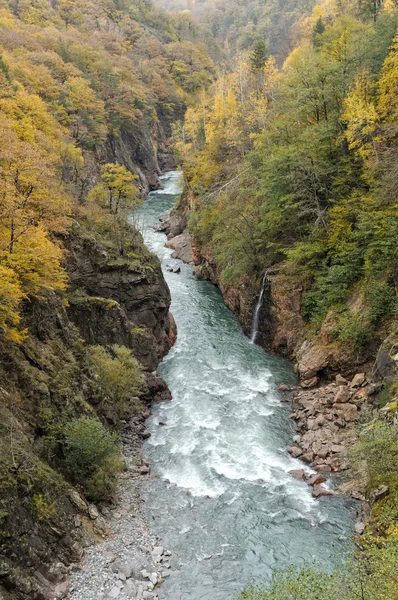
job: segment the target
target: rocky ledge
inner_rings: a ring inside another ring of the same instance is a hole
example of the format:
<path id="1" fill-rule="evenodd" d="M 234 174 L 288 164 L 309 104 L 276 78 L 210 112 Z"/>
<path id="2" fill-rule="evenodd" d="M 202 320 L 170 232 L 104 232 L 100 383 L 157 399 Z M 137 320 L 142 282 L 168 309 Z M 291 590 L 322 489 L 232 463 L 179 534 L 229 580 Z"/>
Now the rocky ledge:
<path id="1" fill-rule="evenodd" d="M 172 258 L 176 258 L 187 264 L 193 264 L 193 258 L 191 238 L 187 228 L 187 223 L 185 215 L 172 212 L 156 227 L 156 231 L 164 232 L 167 236 L 167 240 L 165 247 L 173 249 Z"/>
<path id="2" fill-rule="evenodd" d="M 317 379 L 303 383 L 305 387 L 294 390 L 292 401 L 293 410 L 289 416 L 296 422 L 297 432 L 293 439 L 294 444 L 287 449 L 292 456 L 301 460 L 320 474 L 331 475 L 348 469 L 347 448 L 354 442 L 356 437 L 354 424 L 358 420 L 360 412 L 364 404 L 368 401 L 372 391 L 365 373 L 357 373 L 350 382 L 341 375 L 337 375 L 334 382 L 316 387 L 310 387 L 318 384 Z M 317 478 L 311 475 L 307 482 L 314 487 L 313 495 L 317 497 L 333 493 L 320 485 L 327 480 L 322 476 Z M 362 495 L 354 485 L 344 491 L 357 499 L 364 499 Z M 306 480 L 306 473 L 304 469 L 292 471 L 292 475 L 301 479 Z"/>

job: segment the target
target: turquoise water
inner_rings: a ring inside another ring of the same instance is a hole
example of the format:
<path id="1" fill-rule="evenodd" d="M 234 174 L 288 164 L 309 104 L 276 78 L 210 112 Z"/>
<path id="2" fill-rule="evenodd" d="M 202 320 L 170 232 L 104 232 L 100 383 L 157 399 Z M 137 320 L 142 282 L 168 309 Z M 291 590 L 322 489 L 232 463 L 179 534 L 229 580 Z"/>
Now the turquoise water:
<path id="1" fill-rule="evenodd" d="M 142 495 L 152 530 L 173 553 L 172 561 L 173 573 L 159 589 L 159 598 L 170 600 L 224 600 L 236 598 L 240 589 L 250 581 L 268 577 L 275 569 L 313 559 L 329 564 L 342 554 L 353 527 L 352 506 L 338 498 L 313 499 L 307 485 L 291 477 L 287 471 L 304 466 L 286 453 L 295 429 L 288 417 L 289 407 L 281 403 L 275 388 L 282 383 L 293 383 L 295 379 L 290 362 L 267 354 L 244 336 L 237 320 L 225 306 L 218 289 L 212 283 L 195 280 L 191 267 L 170 258 L 171 251 L 164 248 L 165 236 L 152 228 L 173 206 L 181 188 L 181 173 L 171 172 L 163 177 L 164 190 L 151 193 L 136 217 L 147 244 L 160 258 L 172 297 L 171 309 L 177 323 L 178 341 L 158 369 L 167 382 L 173 395 L 173 401 L 155 405 L 147 426 L 152 435 L 143 449 L 152 464 L 152 472 L 159 477 L 147 481 Z M 181 274 L 168 273 L 166 266 L 181 266 Z"/>

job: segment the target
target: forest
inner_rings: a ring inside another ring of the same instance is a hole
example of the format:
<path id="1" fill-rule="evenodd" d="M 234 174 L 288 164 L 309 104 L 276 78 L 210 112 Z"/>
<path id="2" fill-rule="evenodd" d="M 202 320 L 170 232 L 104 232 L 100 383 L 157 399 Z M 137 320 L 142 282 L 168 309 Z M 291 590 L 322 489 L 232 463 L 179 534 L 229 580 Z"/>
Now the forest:
<path id="1" fill-rule="evenodd" d="M 45 1 L 34 3 L 2 3 L 0 15 L 0 124 L 3 141 L 0 158 L 1 169 L 0 246 L 1 257 L 0 328 L 5 336 L 19 342 L 26 334 L 19 326 L 18 306 L 41 290 L 62 291 L 66 286 L 61 239 L 74 218 L 113 221 L 126 205 L 134 205 L 139 195 L 137 172 L 133 176 L 123 164 L 112 166 L 112 150 L 125 135 L 137 140 L 161 126 L 167 130 L 175 118 L 182 115 L 188 97 L 211 80 L 213 66 L 203 47 L 184 39 L 182 31 L 187 25 L 177 17 L 167 19 L 147 2 L 140 2 L 117 6 L 112 3 L 61 2 L 54 8 Z M 127 167 L 137 169 L 127 159 Z M 103 162 L 102 172 L 97 164 Z"/>
<path id="2" fill-rule="evenodd" d="M 219 76 L 209 89 L 201 92 L 196 106 L 187 108 L 185 119 L 174 127 L 175 145 L 187 179 L 190 229 L 196 251 L 210 263 L 223 290 L 243 290 L 255 279 L 258 291 L 264 274 L 274 275 L 301 290 L 300 314 L 304 322 L 306 340 L 315 340 L 319 348 L 331 347 L 351 352 L 351 357 L 374 356 L 385 337 L 392 358 L 395 349 L 397 308 L 397 247 L 398 231 L 397 178 L 398 12 L 394 3 L 319 2 L 303 11 L 293 30 L 285 26 L 285 32 L 294 45 L 281 62 L 281 54 L 257 19 L 247 15 L 245 3 L 240 6 L 238 20 L 243 11 L 256 33 L 246 49 L 244 38 L 234 39 L 234 27 L 222 27 L 213 33 L 234 45 L 233 69 L 219 69 Z M 376 484 L 388 484 L 392 493 L 382 506 L 375 506 L 355 555 L 357 560 L 348 563 L 345 571 L 327 575 L 318 568 L 278 574 L 271 586 L 248 589 L 242 596 L 245 600 L 304 598 L 378 598 L 397 598 L 396 564 L 397 559 L 396 378 L 396 373 L 383 389 L 378 410 L 369 410 L 358 427 L 358 440 L 351 453 L 352 473 L 356 472 L 370 495 Z M 188 7 L 205 21 L 215 3 Z"/>
<path id="3" fill-rule="evenodd" d="M 357 440 L 350 451 L 351 477 L 361 479 L 370 508 L 365 530 L 341 572 L 326 572 L 317 566 L 276 573 L 271 582 L 242 591 L 241 600 L 353 600 L 392 600 L 398 597 L 397 567 L 398 561 L 397 373 L 398 105 L 398 8 L 394 0 L 326 0 L 310 1 L 160 0 L 153 5 L 149 0 L 0 0 L 0 430 L 0 598 L 4 589 L 20 598 L 42 598 L 31 577 L 40 563 L 54 558 L 61 534 L 65 535 L 75 515 L 66 500 L 75 485 L 90 502 L 108 501 L 114 492 L 116 474 L 123 470 L 119 437 L 120 425 L 151 401 L 151 375 L 170 347 L 169 293 L 157 261 L 128 219 L 150 191 L 160 187 L 160 172 L 180 164 L 185 174 L 184 202 L 194 248 L 214 265 L 221 289 L 254 288 L 258 292 L 265 273 L 300 287 L 300 313 L 308 340 L 350 350 L 352 356 L 374 361 L 383 339 L 396 369 L 381 388 L 378 403 L 363 414 L 357 428 Z M 127 320 L 125 306 L 93 282 L 88 264 L 105 276 L 132 274 L 147 281 L 143 304 L 137 312 L 152 311 L 158 320 L 153 328 Z M 372 505 L 371 493 L 382 484 L 390 491 L 380 503 Z M 61 558 L 77 562 L 75 539 Z M 89 331 L 83 315 L 98 315 L 100 324 Z M 123 333 L 121 344 L 114 334 L 116 325 Z"/>

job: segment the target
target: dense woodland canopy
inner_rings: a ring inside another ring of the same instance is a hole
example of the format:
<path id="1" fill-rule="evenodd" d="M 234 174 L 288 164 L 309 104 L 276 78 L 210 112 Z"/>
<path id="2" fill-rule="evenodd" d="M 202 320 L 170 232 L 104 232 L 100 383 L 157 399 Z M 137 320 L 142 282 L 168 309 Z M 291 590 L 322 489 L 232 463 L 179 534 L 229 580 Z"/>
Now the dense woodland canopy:
<path id="1" fill-rule="evenodd" d="M 330 337 L 359 347 L 369 341 L 383 320 L 389 320 L 395 311 L 396 258 L 398 229 L 396 156 L 398 13 L 393 6 L 381 7 L 374 19 L 371 6 L 354 7 L 318 4 L 306 22 L 306 34 L 279 69 L 274 58 L 266 55 L 258 43 L 234 71 L 218 79 L 209 92 L 203 92 L 198 106 L 188 109 L 185 122 L 175 129 L 176 141 L 193 196 L 194 211 L 191 220 L 191 228 L 199 243 L 209 245 L 225 282 L 235 282 L 250 272 L 260 280 L 266 269 L 277 267 L 287 275 L 302 278 L 306 289 L 303 310 L 305 317 L 316 331 L 327 317 Z M 352 305 L 350 299 L 359 295 Z"/>
<path id="2" fill-rule="evenodd" d="M 223 283 L 236 284 L 249 277 L 259 282 L 268 268 L 303 284 L 303 312 L 310 336 L 317 335 L 357 349 L 383 338 L 396 317 L 398 213 L 397 125 L 398 121 L 398 10 L 394 0 L 347 2 L 343 0 L 308 2 L 209 0 L 193 3 L 176 0 L 158 0 L 174 14 L 166 15 L 147 0 L 0 0 L 0 343 L 18 346 L 30 335 L 21 325 L 21 314 L 32 298 L 67 290 L 63 240 L 75 222 L 89 235 L 110 236 L 119 256 L 136 260 L 128 243 L 127 214 L 141 201 L 143 180 L 138 164 L 120 151 L 126 140 L 140 141 L 171 134 L 186 175 L 191 212 L 189 225 L 198 247 L 206 248 L 217 263 Z M 286 598 L 295 585 L 296 598 L 336 598 L 387 599 L 396 597 L 398 483 L 396 425 L 383 420 L 362 430 L 353 458 L 370 486 L 388 482 L 393 493 L 372 517 L 362 556 L 370 557 L 358 578 L 324 577 L 313 572 L 283 576 L 274 583 L 274 591 L 250 590 L 244 598 Z M 141 387 L 141 376 L 134 358 L 115 346 L 112 359 L 99 348 L 91 351 L 89 363 L 94 365 L 110 400 L 124 404 L 126 388 Z M 67 433 L 71 462 L 81 454 L 79 431 L 87 429 L 89 438 L 113 447 L 97 423 L 82 421 L 72 424 Z M 75 479 L 82 482 L 88 478 L 84 468 Z M 121 381 L 120 372 L 135 376 Z"/>
<path id="3" fill-rule="evenodd" d="M 291 0 L 287 2 L 283 0 L 240 0 L 155 0 L 157 4 L 172 12 L 190 15 L 201 24 L 201 34 L 206 40 L 208 48 L 217 61 L 231 63 L 243 52 L 250 51 L 259 40 L 267 40 L 270 51 L 280 64 L 295 46 L 301 34 L 303 23 L 314 5 L 314 0 Z"/>
<path id="4" fill-rule="evenodd" d="M 182 116 L 184 108 L 191 95 L 211 81 L 213 64 L 202 46 L 186 39 L 184 30 L 194 37 L 195 25 L 186 18 L 167 17 L 145 0 L 126 2 L 62 1 L 55 4 L 44 0 L 0 3 L 0 215 L 0 332 L 15 341 L 21 341 L 26 333 L 18 329 L 20 302 L 48 290 L 64 290 L 66 285 L 62 248 L 58 241 L 75 217 L 105 220 L 120 218 L 119 208 L 136 203 L 136 183 L 123 165 L 106 167 L 100 172 L 98 162 L 104 162 L 122 137 L 141 139 L 161 127 L 167 131 L 174 119 Z"/>
<path id="5" fill-rule="evenodd" d="M 221 284 L 241 288 L 254 278 L 259 285 L 266 271 L 301 289 L 301 312 L 306 324 L 306 339 L 347 348 L 358 357 L 372 347 L 373 357 L 384 337 L 392 359 L 397 325 L 398 156 L 397 152 L 398 94 L 398 9 L 394 1 L 357 3 L 320 0 L 310 11 L 306 5 L 295 28 L 285 28 L 286 36 L 295 45 L 282 64 L 280 48 L 273 43 L 270 32 L 260 28 L 247 47 L 243 37 L 235 38 L 233 25 L 213 33 L 234 46 L 234 69 L 222 73 L 209 89 L 201 92 L 198 104 L 187 109 L 185 120 L 174 127 L 174 139 L 187 179 L 191 229 L 197 250 L 215 264 Z M 279 574 L 270 586 L 248 589 L 241 600 L 275 600 L 329 598 L 377 600 L 397 598 L 397 521 L 398 475 L 396 457 L 396 428 L 397 386 L 394 380 L 385 385 L 379 401 L 385 409 L 365 412 L 358 430 L 358 441 L 351 453 L 352 468 L 370 495 L 376 485 L 387 484 L 391 495 L 374 508 L 354 562 L 349 560 L 345 569 L 327 575 L 314 569 Z M 199 18 L 214 6 L 213 2 L 205 2 Z M 237 19 L 247 10 L 248 4 L 241 3 Z M 229 9 L 233 3 L 220 3 Z"/>

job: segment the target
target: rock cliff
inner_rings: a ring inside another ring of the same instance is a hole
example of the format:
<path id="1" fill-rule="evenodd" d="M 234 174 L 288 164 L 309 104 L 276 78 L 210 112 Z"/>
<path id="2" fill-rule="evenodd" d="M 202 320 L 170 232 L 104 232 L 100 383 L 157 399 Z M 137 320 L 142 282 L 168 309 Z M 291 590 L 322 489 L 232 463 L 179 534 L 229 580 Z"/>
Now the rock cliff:
<path id="1" fill-rule="evenodd" d="M 55 424 L 94 414 L 97 408 L 91 397 L 88 380 L 86 348 L 90 345 L 122 345 L 132 349 L 146 370 L 146 384 L 140 401 L 144 404 L 169 395 L 166 384 L 153 371 L 175 340 L 176 332 L 174 322 L 169 312 L 170 295 L 157 259 L 145 248 L 139 235 L 133 231 L 129 246 L 129 256 L 120 261 L 110 245 L 85 232 L 80 225 L 75 225 L 63 241 L 68 250 L 67 263 L 70 285 L 67 301 L 53 292 L 25 304 L 22 321 L 28 332 L 28 338 L 20 345 L 2 341 L 0 345 L 0 540 L 2 551 L 0 561 L 0 599 L 47 600 L 63 597 L 68 565 L 80 559 L 86 547 L 107 534 L 106 522 L 94 507 L 87 502 L 82 493 L 71 485 L 57 458 L 56 440 L 50 440 Z M 116 422 L 109 409 L 106 418 L 108 423 Z"/>

